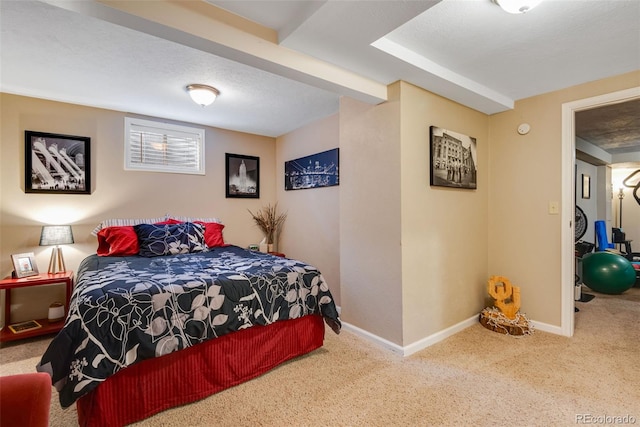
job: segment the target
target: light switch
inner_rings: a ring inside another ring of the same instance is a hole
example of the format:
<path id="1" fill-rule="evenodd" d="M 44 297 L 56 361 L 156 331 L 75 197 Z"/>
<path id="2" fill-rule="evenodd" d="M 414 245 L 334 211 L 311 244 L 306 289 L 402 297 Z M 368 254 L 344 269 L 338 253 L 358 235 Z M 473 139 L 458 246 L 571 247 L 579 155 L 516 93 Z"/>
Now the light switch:
<path id="1" fill-rule="evenodd" d="M 555 201 L 550 201 L 548 210 L 550 215 L 551 214 L 554 215 L 559 214 L 559 202 Z"/>

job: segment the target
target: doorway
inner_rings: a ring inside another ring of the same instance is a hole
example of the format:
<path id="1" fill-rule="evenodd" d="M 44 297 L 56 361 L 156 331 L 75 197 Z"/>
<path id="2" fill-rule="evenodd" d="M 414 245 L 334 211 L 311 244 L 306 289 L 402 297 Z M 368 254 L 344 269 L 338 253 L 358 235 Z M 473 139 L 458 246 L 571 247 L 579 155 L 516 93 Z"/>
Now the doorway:
<path id="1" fill-rule="evenodd" d="M 575 112 L 591 109 L 612 104 L 624 102 L 640 98 L 640 87 L 625 90 L 562 104 L 562 200 L 561 219 L 562 223 L 561 248 L 561 277 L 562 283 L 561 296 L 562 300 L 561 315 L 561 331 L 563 335 L 571 337 L 574 333 L 575 323 L 574 279 L 575 271 L 575 233 L 574 229 L 575 213 L 575 195 L 574 176 L 576 156 L 575 151 Z M 611 197 L 611 188 L 607 188 L 607 197 Z"/>

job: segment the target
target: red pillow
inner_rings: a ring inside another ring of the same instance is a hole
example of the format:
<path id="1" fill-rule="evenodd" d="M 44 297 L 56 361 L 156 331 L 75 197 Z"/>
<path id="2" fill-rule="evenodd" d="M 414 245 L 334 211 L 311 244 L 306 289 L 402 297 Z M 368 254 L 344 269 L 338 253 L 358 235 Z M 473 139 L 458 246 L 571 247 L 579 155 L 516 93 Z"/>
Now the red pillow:
<path id="1" fill-rule="evenodd" d="M 97 235 L 98 243 L 97 256 L 128 256 L 137 255 L 139 251 L 139 247 L 138 238 L 133 226 L 112 226 L 100 230 Z"/>
<path id="2" fill-rule="evenodd" d="M 204 235 L 205 241 L 208 247 L 217 247 L 226 246 L 224 241 L 222 232 L 225 226 L 219 223 L 211 222 L 194 221 L 194 223 L 200 224 L 205 227 Z"/>

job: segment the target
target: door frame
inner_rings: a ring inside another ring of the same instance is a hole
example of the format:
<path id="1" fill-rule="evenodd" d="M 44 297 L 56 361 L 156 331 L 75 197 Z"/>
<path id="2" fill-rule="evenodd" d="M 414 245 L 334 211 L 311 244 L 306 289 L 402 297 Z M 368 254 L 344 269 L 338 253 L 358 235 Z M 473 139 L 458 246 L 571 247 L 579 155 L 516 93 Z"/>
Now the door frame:
<path id="1" fill-rule="evenodd" d="M 561 287 L 561 333 L 566 336 L 573 337 L 575 326 L 574 278 L 575 274 L 575 234 L 574 230 L 575 212 L 575 163 L 576 159 L 575 152 L 575 112 L 628 101 L 640 98 L 640 87 L 632 88 L 562 104 L 562 166 L 561 177 L 562 181 L 561 240 L 561 283 L 565 284 Z"/>

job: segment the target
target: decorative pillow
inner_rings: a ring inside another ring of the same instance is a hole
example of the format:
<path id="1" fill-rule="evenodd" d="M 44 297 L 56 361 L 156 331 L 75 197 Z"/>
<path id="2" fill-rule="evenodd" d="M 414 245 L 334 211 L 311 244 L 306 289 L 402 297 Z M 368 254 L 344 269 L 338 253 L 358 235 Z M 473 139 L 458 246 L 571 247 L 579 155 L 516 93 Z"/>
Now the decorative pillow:
<path id="1" fill-rule="evenodd" d="M 153 224 L 158 225 L 169 225 L 178 224 L 186 222 L 187 221 L 181 221 L 171 218 L 169 218 L 163 221 L 153 223 Z"/>
<path id="2" fill-rule="evenodd" d="M 204 227 L 201 225 L 187 222 L 185 223 L 163 225 L 149 224 L 141 224 L 133 226 L 138 238 L 139 246 L 139 255 L 147 257 L 189 253 L 206 251 L 207 247 L 204 238 Z"/>
<path id="3" fill-rule="evenodd" d="M 133 226 L 111 226 L 113 227 L 102 228 L 97 234 L 98 243 L 97 256 L 127 256 L 138 255 L 139 249 L 138 238 Z"/>
<path id="4" fill-rule="evenodd" d="M 201 224 L 204 228 L 204 236 L 206 244 L 209 248 L 213 247 L 217 247 L 226 246 L 223 236 L 222 232 L 225 226 L 223 224 L 215 222 L 207 222 L 195 221 L 196 224 Z"/>

